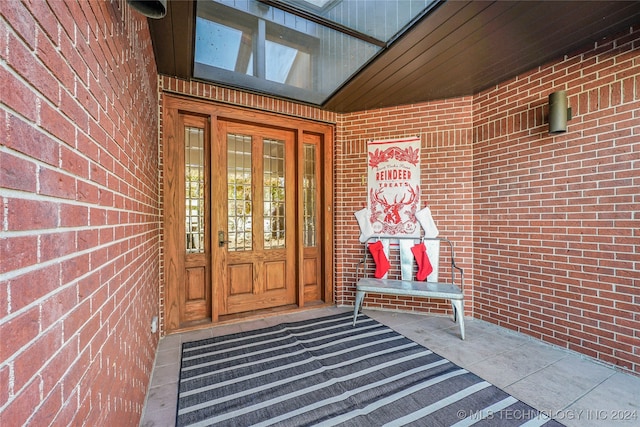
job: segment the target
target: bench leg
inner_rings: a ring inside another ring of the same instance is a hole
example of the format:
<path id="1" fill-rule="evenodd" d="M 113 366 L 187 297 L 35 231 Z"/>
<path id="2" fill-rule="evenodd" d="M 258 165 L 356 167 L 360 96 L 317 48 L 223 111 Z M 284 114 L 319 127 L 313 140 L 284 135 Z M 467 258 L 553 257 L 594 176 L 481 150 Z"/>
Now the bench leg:
<path id="1" fill-rule="evenodd" d="M 465 339 L 464 322 L 464 310 L 463 308 L 464 304 L 463 300 L 451 300 L 452 305 L 454 313 L 454 319 L 459 325 L 461 337 L 463 341 Z"/>
<path id="2" fill-rule="evenodd" d="M 354 310 L 353 325 L 354 327 L 357 319 L 357 316 L 363 301 L 364 300 L 365 292 L 359 291 L 357 291 L 355 305 Z"/>

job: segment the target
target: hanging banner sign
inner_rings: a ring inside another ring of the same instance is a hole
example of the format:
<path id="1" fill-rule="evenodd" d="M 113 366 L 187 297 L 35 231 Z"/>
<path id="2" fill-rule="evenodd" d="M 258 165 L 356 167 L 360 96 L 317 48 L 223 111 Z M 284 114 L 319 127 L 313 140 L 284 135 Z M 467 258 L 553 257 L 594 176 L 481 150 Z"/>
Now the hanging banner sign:
<path id="1" fill-rule="evenodd" d="M 368 204 L 372 229 L 375 234 L 388 237 L 401 236 L 419 236 L 419 225 L 416 219 L 415 214 L 420 205 L 420 137 L 411 137 L 402 139 L 375 141 L 369 141 L 368 146 Z"/>

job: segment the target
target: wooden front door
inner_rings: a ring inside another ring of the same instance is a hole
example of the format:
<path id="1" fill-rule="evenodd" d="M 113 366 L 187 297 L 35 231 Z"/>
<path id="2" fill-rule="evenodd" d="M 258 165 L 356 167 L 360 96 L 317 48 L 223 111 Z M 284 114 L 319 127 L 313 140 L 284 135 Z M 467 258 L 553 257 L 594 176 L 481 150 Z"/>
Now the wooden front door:
<path id="1" fill-rule="evenodd" d="M 216 237 L 215 264 L 213 284 L 216 291 L 219 315 L 231 314 L 294 304 L 297 300 L 296 289 L 296 180 L 295 135 L 292 131 L 220 120 L 217 127 L 216 144 L 214 157 L 212 198 L 217 201 L 213 211 Z"/>
<path id="2" fill-rule="evenodd" d="M 333 301 L 332 230 L 332 142 L 333 129 L 330 125 L 166 96 L 163 112 L 163 203 L 164 231 L 163 240 L 164 286 L 160 293 L 166 331 L 180 330 L 219 321 L 221 317 L 254 311 L 329 302 Z"/>

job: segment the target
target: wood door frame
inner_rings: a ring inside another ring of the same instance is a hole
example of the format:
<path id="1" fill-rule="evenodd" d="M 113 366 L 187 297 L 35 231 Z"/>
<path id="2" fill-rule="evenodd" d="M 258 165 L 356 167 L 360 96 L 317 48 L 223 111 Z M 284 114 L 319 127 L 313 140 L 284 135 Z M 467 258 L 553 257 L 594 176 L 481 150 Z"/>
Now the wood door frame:
<path id="1" fill-rule="evenodd" d="M 163 130 L 162 134 L 163 158 L 163 188 L 171 185 L 168 169 L 176 166 L 164 164 L 168 148 L 176 139 L 174 124 L 178 114 L 190 114 L 209 117 L 210 135 L 217 133 L 214 129 L 220 119 L 245 122 L 268 127 L 278 127 L 296 132 L 296 142 L 299 162 L 302 155 L 301 150 L 304 133 L 312 133 L 321 136 L 322 144 L 322 172 L 319 182 L 322 187 L 322 200 L 317 201 L 321 207 L 322 215 L 319 226 L 318 239 L 322 246 L 322 266 L 321 270 L 322 296 L 324 303 L 334 302 L 333 247 L 334 234 L 333 171 L 334 167 L 333 150 L 334 125 L 288 116 L 228 105 L 181 96 L 166 94 L 163 97 Z M 164 248 L 164 296 L 164 303 L 161 308 L 164 315 L 165 330 L 170 332 L 184 329 L 190 326 L 181 324 L 178 303 L 178 290 L 176 284 L 169 282 L 178 280 L 178 268 L 175 264 L 175 259 L 168 259 L 172 254 L 171 250 Z M 303 234 L 296 231 L 296 257 L 297 298 L 299 307 L 305 307 L 304 288 L 302 271 L 303 261 Z M 217 231 L 214 226 L 210 226 L 211 262 L 212 273 L 215 274 L 216 265 L 224 262 L 219 251 L 216 251 Z M 216 287 L 213 286 L 211 294 L 212 311 L 211 316 L 211 323 L 219 322 L 217 304 L 218 298 Z M 175 225 L 163 218 L 165 236 L 175 232 Z M 296 224 L 302 224 L 301 198 L 298 197 Z M 298 180 L 296 191 L 301 195 L 302 187 L 302 180 Z M 214 143 L 211 148 L 211 156 L 216 155 L 217 148 Z M 162 204 L 170 203 L 164 194 Z M 214 184 L 208 188 L 212 193 Z"/>

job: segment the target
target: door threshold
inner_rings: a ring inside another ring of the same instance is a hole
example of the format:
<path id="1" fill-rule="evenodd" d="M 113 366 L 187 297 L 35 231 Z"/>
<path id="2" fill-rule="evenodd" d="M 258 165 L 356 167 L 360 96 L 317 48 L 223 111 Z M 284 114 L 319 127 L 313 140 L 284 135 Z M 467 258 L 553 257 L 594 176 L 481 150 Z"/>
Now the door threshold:
<path id="1" fill-rule="evenodd" d="M 304 311 L 321 308 L 334 306 L 334 303 L 326 303 L 322 301 L 314 301 L 312 302 L 307 302 L 304 307 L 300 307 L 296 304 L 287 305 L 273 308 L 256 310 L 245 312 L 219 316 L 218 322 L 212 322 L 210 318 L 184 324 L 179 328 L 174 330 L 165 332 L 165 335 L 205 329 L 214 326 L 237 323 L 246 321 L 266 318 L 285 314 L 289 314 Z"/>

